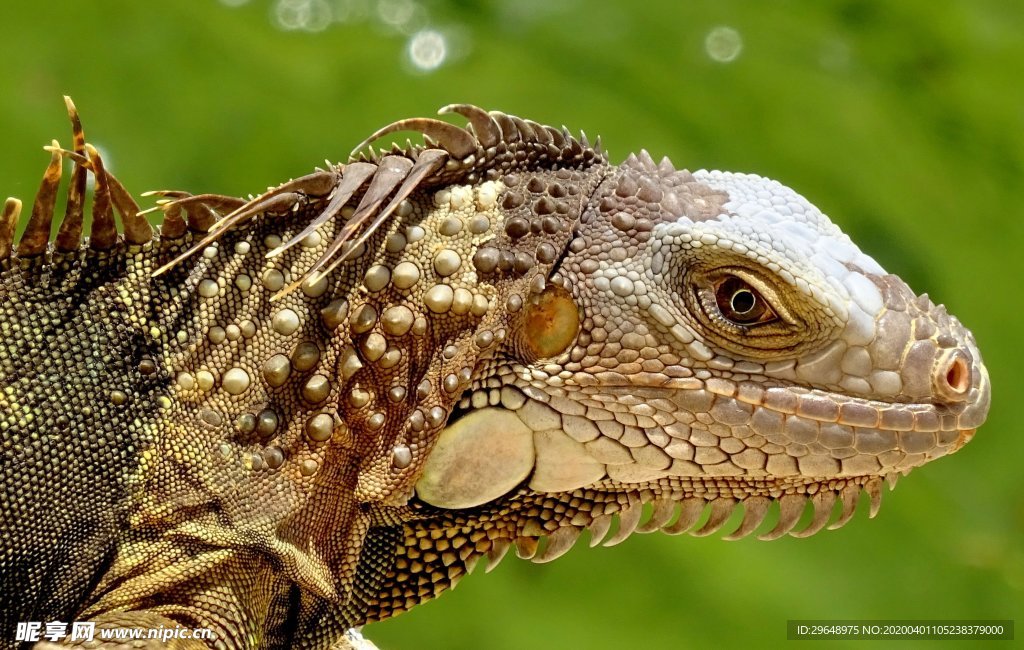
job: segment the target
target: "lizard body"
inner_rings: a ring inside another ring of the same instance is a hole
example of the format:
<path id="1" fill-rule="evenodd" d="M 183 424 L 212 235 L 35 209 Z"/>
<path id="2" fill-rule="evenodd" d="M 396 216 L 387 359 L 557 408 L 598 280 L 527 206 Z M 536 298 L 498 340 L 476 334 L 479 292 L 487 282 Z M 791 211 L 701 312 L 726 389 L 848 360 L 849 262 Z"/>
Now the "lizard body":
<path id="1" fill-rule="evenodd" d="M 961 447 L 984 420 L 989 405 L 989 380 L 972 336 L 957 320 L 886 272 L 805 199 L 777 183 L 753 175 L 680 171 L 643 153 L 613 166 L 599 147 L 565 131 L 466 105 L 447 107 L 470 120 L 467 129 L 427 118 L 397 121 L 366 142 L 402 129 L 423 132 L 427 143 L 362 155 L 281 185 L 251 199 L 162 191 L 163 224 L 155 233 L 85 139 L 71 102 L 74 150 L 55 146 L 25 234 L 13 249 L 19 203 L 9 199 L 0 226 L 2 493 L 0 601 L 5 643 L 19 620 L 90 620 L 102 625 L 209 627 L 219 647 L 347 647 L 347 630 L 400 613 L 452 586 L 482 559 L 491 567 L 510 550 L 540 563 L 558 558 L 588 529 L 592 543 L 618 544 L 635 530 L 715 534 L 739 507 L 745 515 L 730 539 L 756 533 L 775 502 L 779 521 L 760 537 L 803 536 L 847 523 L 863 490 L 877 508 L 882 482 Z M 64 159 L 74 161 L 67 212 L 54 243 L 47 243 Z M 81 244 L 85 174 L 97 179 L 90 237 Z"/>

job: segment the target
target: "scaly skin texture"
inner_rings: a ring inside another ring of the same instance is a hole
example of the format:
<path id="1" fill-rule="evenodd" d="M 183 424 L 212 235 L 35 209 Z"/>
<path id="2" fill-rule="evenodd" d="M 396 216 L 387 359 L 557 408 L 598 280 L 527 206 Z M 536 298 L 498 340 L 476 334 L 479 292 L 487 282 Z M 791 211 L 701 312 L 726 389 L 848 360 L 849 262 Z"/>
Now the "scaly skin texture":
<path id="1" fill-rule="evenodd" d="M 643 153 L 612 166 L 600 149 L 561 130 L 460 104 L 448 108 L 470 120 L 467 129 L 430 119 L 403 120 L 379 131 L 420 130 L 428 144 L 363 156 L 282 185 L 250 200 L 162 191 L 163 225 L 154 233 L 86 140 L 70 101 L 75 138 L 72 152 L 55 147 L 27 231 L 12 250 L 20 203 L 9 199 L 0 226 L 2 488 L 0 590 L 4 644 L 12 648 L 16 621 L 90 620 L 104 626 L 211 628 L 221 648 L 349 647 L 358 643 L 346 630 L 405 611 L 451 587 L 483 557 L 491 567 L 514 545 L 518 556 L 546 562 L 564 553 L 589 528 L 591 543 L 616 544 L 636 530 L 711 535 L 740 507 L 743 521 L 728 537 L 806 535 L 847 522 L 863 490 L 877 510 L 882 482 L 962 447 L 986 417 L 989 381 L 972 336 L 957 320 L 881 268 L 801 196 L 771 180 L 740 174 L 680 171 Z M 54 244 L 47 244 L 63 162 L 74 161 L 67 214 Z M 97 179 L 91 237 L 80 244 L 85 174 Z M 761 525 L 774 502 L 780 512 L 775 526 Z M 178 647 L 206 647 L 192 638 L 173 642 Z M 795 529 L 808 508 L 811 522 Z"/>

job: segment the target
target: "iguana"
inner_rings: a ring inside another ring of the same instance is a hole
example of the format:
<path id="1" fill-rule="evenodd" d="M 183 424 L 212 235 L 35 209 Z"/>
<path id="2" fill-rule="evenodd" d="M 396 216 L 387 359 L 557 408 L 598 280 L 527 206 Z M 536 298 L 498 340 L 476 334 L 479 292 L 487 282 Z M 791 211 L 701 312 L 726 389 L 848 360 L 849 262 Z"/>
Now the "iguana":
<path id="1" fill-rule="evenodd" d="M 706 536 L 737 520 L 725 538 L 806 536 L 847 523 L 864 491 L 876 513 L 883 483 L 966 444 L 987 415 L 991 387 L 973 336 L 952 316 L 878 265 L 801 195 L 771 180 L 747 174 L 679 170 L 642 152 L 616 165 L 583 135 L 461 103 L 441 109 L 467 119 L 465 128 L 433 118 L 402 119 L 372 134 L 345 164 L 333 164 L 249 198 L 157 191 L 163 223 L 154 230 L 87 140 L 71 100 L 72 147 L 48 146 L 51 157 L 24 233 L 13 245 L 21 203 L 8 198 L 0 225 L 0 424 L 2 428 L 0 604 L 4 647 L 14 647 L 18 622 L 90 621 L 100 630 L 119 627 L 211 629 L 214 639 L 175 639 L 167 647 L 340 648 L 358 644 L 357 627 L 398 614 L 448 589 L 480 562 L 493 567 L 509 550 L 540 563 L 560 557 L 588 530 L 590 544 L 617 544 L 635 531 Z M 376 151 L 366 146 L 397 131 L 419 132 L 425 143 Z M 64 163 L 73 163 L 65 216 L 49 242 Z M 94 179 L 89 236 L 82 240 L 87 177 Z M 161 641 L 101 641 L 101 647 L 165 647 Z"/>

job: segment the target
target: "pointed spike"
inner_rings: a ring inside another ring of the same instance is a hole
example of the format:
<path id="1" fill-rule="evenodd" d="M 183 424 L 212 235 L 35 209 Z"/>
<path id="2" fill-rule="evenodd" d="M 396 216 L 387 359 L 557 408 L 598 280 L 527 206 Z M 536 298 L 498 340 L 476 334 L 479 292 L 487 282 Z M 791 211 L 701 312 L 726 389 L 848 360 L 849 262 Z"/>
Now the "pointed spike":
<path id="1" fill-rule="evenodd" d="M 855 513 L 861 491 L 861 486 L 851 483 L 843 488 L 839 494 L 839 498 L 843 505 L 843 509 L 837 520 L 827 527 L 830 530 L 835 530 L 840 528 L 850 521 Z"/>
<path id="2" fill-rule="evenodd" d="M 662 528 L 663 532 L 670 535 L 678 535 L 684 533 L 696 523 L 700 518 L 706 505 L 706 501 L 698 497 L 693 497 L 682 500 L 679 517 L 675 522 Z"/>
<path id="3" fill-rule="evenodd" d="M 490 573 L 501 561 L 505 556 L 511 546 L 510 540 L 502 538 L 493 540 L 491 548 L 487 553 L 488 562 L 485 568 L 485 573 Z"/>
<path id="4" fill-rule="evenodd" d="M 587 527 L 590 533 L 589 547 L 595 547 L 603 541 L 609 530 L 613 519 L 612 515 L 602 515 L 595 518 Z"/>
<path id="5" fill-rule="evenodd" d="M 790 535 L 796 538 L 804 538 L 812 536 L 823 529 L 831 517 L 836 501 L 836 493 L 827 489 L 823 489 L 814 495 L 811 500 L 814 510 L 814 514 L 811 522 L 803 530 L 791 532 Z"/>
<path id="6" fill-rule="evenodd" d="M 518 139 L 525 142 L 529 142 L 533 140 L 535 136 L 529 124 L 523 119 L 513 115 L 510 115 L 509 117 L 515 128 L 518 135 Z"/>
<path id="7" fill-rule="evenodd" d="M 501 141 L 509 144 L 521 141 L 520 135 L 515 123 L 510 116 L 504 113 L 492 110 L 489 114 L 499 126 L 501 133 Z"/>
<path id="8" fill-rule="evenodd" d="M 530 141 L 542 144 L 552 144 L 553 139 L 543 125 L 531 120 L 524 120 L 524 122 L 531 131 Z"/>
<path id="9" fill-rule="evenodd" d="M 463 158 L 476 151 L 478 145 L 473 135 L 467 130 L 433 118 L 411 118 L 395 122 L 376 131 L 357 146 L 349 156 L 354 156 L 373 142 L 386 135 L 401 131 L 416 131 L 435 140 L 445 150 L 455 158 Z"/>
<path id="10" fill-rule="evenodd" d="M 877 514 L 880 507 L 882 495 L 882 480 L 878 477 L 873 477 L 865 484 L 864 488 L 870 498 L 869 518 L 874 518 Z"/>
<path id="11" fill-rule="evenodd" d="M 521 137 L 523 141 L 531 143 L 550 144 L 553 140 L 547 133 L 542 125 L 532 120 L 512 116 L 519 128 Z"/>
<path id="12" fill-rule="evenodd" d="M 660 530 L 672 517 L 675 511 L 675 503 L 668 499 L 659 499 L 654 501 L 651 516 L 645 523 L 637 528 L 637 533 L 650 533 Z"/>
<path id="13" fill-rule="evenodd" d="M 585 146 L 578 140 L 572 138 L 569 142 L 563 153 L 563 157 L 574 158 L 581 156 L 585 150 Z"/>
<path id="14" fill-rule="evenodd" d="M 640 151 L 639 161 L 647 171 L 656 171 L 657 167 L 653 159 L 645 148 Z"/>
<path id="15" fill-rule="evenodd" d="M 535 537 L 519 537 L 515 540 L 516 554 L 520 559 L 529 560 L 535 556 L 539 546 L 539 539 Z"/>
<path id="16" fill-rule="evenodd" d="M 670 159 L 666 156 L 667 157 L 663 157 L 658 166 L 658 170 L 661 175 L 669 175 L 675 173 L 675 169 Z"/>
<path id="17" fill-rule="evenodd" d="M 54 248 L 59 251 L 69 252 L 77 250 L 80 246 L 84 225 L 84 199 L 86 190 L 88 169 L 76 158 L 72 172 L 65 212 L 59 228 Z M 74 151 L 81 157 L 85 157 L 85 137 L 79 114 L 73 102 L 69 96 L 63 96 L 72 126 Z"/>
<path id="18" fill-rule="evenodd" d="M 596 137 L 593 147 L 593 150 L 598 154 L 603 154 L 602 140 L 600 135 Z"/>
<path id="19" fill-rule="evenodd" d="M 641 503 L 629 504 L 624 510 L 618 512 L 619 518 L 619 526 L 615 533 L 608 539 L 604 542 L 603 546 L 608 547 L 614 546 L 622 542 L 634 532 L 640 520 L 643 509 Z"/>
<path id="20" fill-rule="evenodd" d="M 474 553 L 465 559 L 464 564 L 466 574 L 472 573 L 479 561 L 482 555 Z"/>
<path id="21" fill-rule="evenodd" d="M 900 474 L 896 472 L 891 472 L 885 475 L 885 481 L 888 486 L 890 491 L 894 490 L 900 477 Z"/>
<path id="22" fill-rule="evenodd" d="M 770 531 L 758 536 L 758 540 L 769 541 L 777 539 L 787 534 L 799 521 L 802 515 L 807 502 L 807 496 L 799 494 L 788 494 L 783 496 L 779 499 L 780 513 L 779 520 L 774 528 Z"/>
<path id="23" fill-rule="evenodd" d="M 19 255 L 24 257 L 37 255 L 44 252 L 48 243 L 53 222 L 56 197 L 62 175 L 63 159 L 59 143 L 54 139 L 51 146 L 57 150 L 51 151 L 51 160 L 46 169 L 35 199 L 29 222 L 23 233 L 17 249 Z"/>
<path id="24" fill-rule="evenodd" d="M 110 186 L 108 182 L 109 177 L 105 170 L 99 152 L 88 142 L 85 146 L 95 181 L 92 210 L 92 223 L 90 235 L 90 249 L 95 250 L 107 250 L 115 245 L 117 241 L 117 230 L 111 203 Z"/>
<path id="25" fill-rule="evenodd" d="M 579 142 L 584 149 L 591 149 L 589 141 L 584 131 L 580 130 L 580 135 Z"/>
<path id="26" fill-rule="evenodd" d="M 563 131 L 553 127 L 547 126 L 544 129 L 549 133 L 551 144 L 560 151 L 564 146 L 566 142 L 566 138 Z"/>
<path id="27" fill-rule="evenodd" d="M 298 234 L 282 245 L 266 254 L 268 258 L 273 258 L 285 252 L 331 219 L 338 215 L 344 206 L 351 198 L 378 169 L 376 165 L 360 162 L 347 164 L 337 183 L 335 193 L 322 212 L 315 218 Z"/>
<path id="28" fill-rule="evenodd" d="M 723 537 L 724 540 L 733 541 L 741 539 L 752 533 L 763 521 L 770 508 L 771 500 L 767 497 L 757 496 L 747 498 L 743 501 L 744 515 L 739 527 L 729 535 Z"/>
<path id="29" fill-rule="evenodd" d="M 2 214 L 0 217 L 0 260 L 7 259 L 13 254 L 13 242 L 15 230 L 22 210 L 22 203 L 19 199 L 12 197 L 8 197 L 5 202 Z"/>
<path id="30" fill-rule="evenodd" d="M 116 177 L 108 172 L 106 178 L 111 192 L 111 196 L 114 206 L 121 215 L 126 241 L 131 244 L 143 244 L 152 240 L 153 228 L 145 217 L 139 215 L 139 206 Z"/>
<path id="31" fill-rule="evenodd" d="M 64 95 L 63 97 L 70 122 L 71 122 L 73 135 L 73 148 L 76 152 L 85 153 L 85 139 L 84 132 L 78 111 L 73 101 L 70 96 Z"/>
<path id="32" fill-rule="evenodd" d="M 702 537 L 710 535 L 718 531 L 727 521 L 736 507 L 737 500 L 730 497 L 720 497 L 711 502 L 711 512 L 709 518 L 705 524 L 699 529 L 690 533 L 694 537 Z"/>
<path id="33" fill-rule="evenodd" d="M 582 529 L 572 526 L 569 526 L 560 528 L 548 536 L 547 544 L 543 551 L 532 558 L 533 563 L 546 563 L 554 560 L 560 557 L 569 551 L 574 545 L 580 536 Z"/>

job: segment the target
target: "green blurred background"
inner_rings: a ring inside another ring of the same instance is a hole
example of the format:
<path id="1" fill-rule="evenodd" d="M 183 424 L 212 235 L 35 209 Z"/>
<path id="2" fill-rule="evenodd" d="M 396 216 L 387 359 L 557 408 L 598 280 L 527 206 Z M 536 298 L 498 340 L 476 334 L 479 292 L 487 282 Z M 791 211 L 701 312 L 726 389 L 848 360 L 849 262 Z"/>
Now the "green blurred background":
<path id="1" fill-rule="evenodd" d="M 0 60 L 0 192 L 30 201 L 48 157 L 40 148 L 55 136 L 69 142 L 61 94 L 72 94 L 84 117 L 87 134 L 109 157 L 109 165 L 134 193 L 161 187 L 242 195 L 306 172 L 326 157 L 338 161 L 370 131 L 397 118 L 429 114 L 449 102 L 468 102 L 603 136 L 615 160 L 643 147 L 682 166 L 748 171 L 775 177 L 804 193 L 886 267 L 950 307 L 976 334 L 996 387 L 991 420 L 964 451 L 904 478 L 871 523 L 863 510 L 849 527 L 805 540 L 727 542 L 637 535 L 614 549 L 577 549 L 547 567 L 508 558 L 493 574 L 469 576 L 454 592 L 365 632 L 383 648 L 739 647 L 784 644 L 787 618 L 1013 618 L 1022 612 L 1024 577 L 1021 398 L 1022 386 L 1021 259 L 1024 242 L 1024 4 L 1008 2 L 735 2 L 655 0 L 625 3 L 548 0 L 246 0 L 162 3 L 124 1 L 3 3 L 3 50 Z"/>

